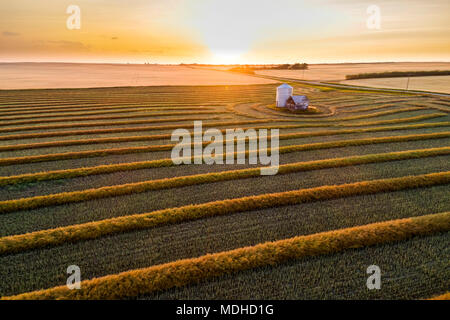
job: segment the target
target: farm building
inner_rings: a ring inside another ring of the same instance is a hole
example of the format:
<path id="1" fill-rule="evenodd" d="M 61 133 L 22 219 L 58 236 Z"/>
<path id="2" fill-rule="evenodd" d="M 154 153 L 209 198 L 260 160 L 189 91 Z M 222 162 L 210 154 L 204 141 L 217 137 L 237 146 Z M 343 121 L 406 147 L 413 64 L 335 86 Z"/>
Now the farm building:
<path id="1" fill-rule="evenodd" d="M 309 99 L 305 96 L 301 95 L 299 96 L 291 96 L 287 99 L 286 103 L 286 107 L 290 110 L 305 110 L 308 108 L 309 104 Z"/>
<path id="2" fill-rule="evenodd" d="M 276 96 L 276 106 L 282 108 L 286 107 L 291 110 L 306 110 L 309 105 L 309 99 L 305 96 L 293 96 L 293 88 L 285 83 L 277 87 Z"/>
<path id="3" fill-rule="evenodd" d="M 286 103 L 289 97 L 291 97 L 293 92 L 293 88 L 287 84 L 284 83 L 278 87 L 277 86 L 276 97 L 276 106 L 279 107 L 285 107 L 286 105 Z"/>

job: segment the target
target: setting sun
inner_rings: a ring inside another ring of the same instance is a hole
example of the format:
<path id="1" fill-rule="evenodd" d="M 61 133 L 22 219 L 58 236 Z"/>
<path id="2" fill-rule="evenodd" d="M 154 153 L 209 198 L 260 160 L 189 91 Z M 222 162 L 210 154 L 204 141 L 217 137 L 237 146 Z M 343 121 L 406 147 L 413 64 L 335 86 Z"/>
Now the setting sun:
<path id="1" fill-rule="evenodd" d="M 260 37 L 264 29 L 264 19 L 255 20 L 253 16 L 255 13 L 255 8 L 240 1 L 233 0 L 227 1 L 214 0 L 212 1 L 201 1 L 191 5 L 190 10 L 191 15 L 188 24 L 192 23 L 193 26 L 200 36 L 200 40 L 207 48 L 212 55 L 212 63 L 224 64 L 243 63 L 242 56 L 248 53 L 253 45 Z"/>
<path id="2" fill-rule="evenodd" d="M 218 51 L 216 52 L 212 51 L 213 55 L 211 63 L 216 64 L 240 64 L 244 62 L 241 60 L 242 54 L 238 53 L 226 52 L 222 52 Z"/>

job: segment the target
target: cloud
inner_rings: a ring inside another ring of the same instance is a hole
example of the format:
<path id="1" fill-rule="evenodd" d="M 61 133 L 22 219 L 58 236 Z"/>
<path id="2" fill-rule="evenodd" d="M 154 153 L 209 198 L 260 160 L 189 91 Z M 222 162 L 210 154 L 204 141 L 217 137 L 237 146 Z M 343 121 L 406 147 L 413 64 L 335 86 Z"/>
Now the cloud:
<path id="1" fill-rule="evenodd" d="M 3 36 L 19 36 L 20 34 L 15 32 L 7 31 L 3 31 Z"/>

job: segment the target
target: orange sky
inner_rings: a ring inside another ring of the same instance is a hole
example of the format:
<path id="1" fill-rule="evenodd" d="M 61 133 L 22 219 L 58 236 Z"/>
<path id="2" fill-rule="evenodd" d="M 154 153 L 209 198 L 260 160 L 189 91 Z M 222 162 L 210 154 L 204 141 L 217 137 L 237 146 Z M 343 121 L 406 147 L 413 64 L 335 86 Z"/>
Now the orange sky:
<path id="1" fill-rule="evenodd" d="M 0 2 L 0 61 L 52 61 L 140 63 L 144 62 L 159 63 L 275 63 L 304 61 L 309 63 L 328 62 L 378 61 L 450 61 L 450 0 L 385 0 L 381 1 L 365 0 L 226 0 L 69 0 L 15 0 Z M 78 5 L 81 11 L 81 29 L 71 31 L 65 26 L 69 15 L 65 11 L 69 5 Z M 380 8 L 381 18 L 380 29 L 368 29 L 367 24 L 367 8 L 374 4 Z"/>

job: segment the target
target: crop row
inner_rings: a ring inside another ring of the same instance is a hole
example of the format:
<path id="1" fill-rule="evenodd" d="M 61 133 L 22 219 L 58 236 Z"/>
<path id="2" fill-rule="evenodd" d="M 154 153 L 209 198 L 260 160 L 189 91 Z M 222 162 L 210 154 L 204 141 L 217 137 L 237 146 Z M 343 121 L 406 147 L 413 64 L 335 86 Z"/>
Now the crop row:
<path id="1" fill-rule="evenodd" d="M 0 201 L 0 213 L 13 212 L 13 211 L 34 209 L 41 207 L 86 201 L 95 199 L 139 193 L 155 190 L 183 187 L 187 186 L 231 180 L 254 178 L 260 176 L 262 168 L 250 168 L 245 169 L 217 172 L 153 180 L 139 182 L 84 190 L 17 199 L 12 200 Z M 436 148 L 376 154 L 359 156 L 292 163 L 279 166 L 278 174 L 287 174 L 297 172 L 323 169 L 382 162 L 430 157 L 450 154 L 450 147 Z M 138 163 L 135 167 L 143 167 L 143 163 Z"/>
<path id="2" fill-rule="evenodd" d="M 59 122 L 72 121 L 88 121 L 105 120 L 124 119 L 147 118 L 167 116 L 176 116 L 199 115 L 206 115 L 223 114 L 228 112 L 218 111 L 191 111 L 187 112 L 171 112 L 149 113 L 129 114 L 125 115 L 107 116 L 91 116 L 79 117 L 67 118 L 63 117 L 54 119 L 46 119 L 24 120 L 8 122 L 0 122 L 0 126 L 6 126 L 22 124 L 34 124 Z M 180 121 L 180 118 L 175 120 Z"/>
<path id="3" fill-rule="evenodd" d="M 435 296 L 429 299 L 430 300 L 450 300 L 450 292 L 446 292 L 448 293 L 445 293 L 441 295 Z"/>
<path id="4" fill-rule="evenodd" d="M 401 241 L 388 243 L 314 257 L 289 261 L 275 266 L 266 266 L 202 281 L 184 286 L 142 295 L 137 299 L 154 300 L 179 300 L 188 299 L 195 300 L 210 299 L 214 300 L 241 299 L 261 299 L 302 300 L 306 299 L 331 300 L 337 299 L 364 300 L 408 300 L 425 299 L 449 290 L 448 281 L 450 274 L 448 259 L 442 258 L 447 251 L 449 232 L 443 232 L 421 237 L 415 237 Z M 366 286 L 367 277 L 366 270 L 372 264 L 379 266 L 382 272 L 381 290 L 368 290 Z M 40 286 L 22 286 L 21 290 L 5 291 L 4 296 L 22 293 L 61 285 L 65 282 L 60 280 L 46 283 Z M 151 266 L 159 263 L 149 263 L 115 271 L 110 270 L 99 275 L 89 275 L 83 279 L 88 279 Z M 59 270 L 64 270 L 67 264 L 62 264 Z M 425 214 L 445 211 L 435 210 Z M 283 239 L 298 235 L 294 234 Z M 390 218 L 385 221 L 397 218 Z"/>
<path id="5" fill-rule="evenodd" d="M 0 238 L 0 254 L 8 254 L 42 247 L 59 245 L 65 243 L 94 239 L 117 233 L 146 229 L 169 224 L 181 223 L 185 221 L 195 220 L 209 217 L 281 206 L 294 205 L 304 203 L 385 192 L 390 192 L 439 185 L 445 185 L 450 183 L 450 172 L 443 172 L 395 178 L 381 179 L 337 185 L 326 186 L 275 193 L 265 194 L 217 201 L 200 204 L 164 209 L 146 213 L 130 215 L 97 221 L 16 235 L 8 236 Z"/>
<path id="6" fill-rule="evenodd" d="M 427 120 L 439 117 L 447 116 L 447 114 L 443 113 L 434 113 L 430 114 L 427 114 L 415 116 L 404 118 L 400 118 L 388 120 L 382 120 L 367 122 L 362 122 L 351 124 L 344 124 L 336 125 L 334 126 L 351 127 L 358 126 L 377 125 L 390 124 L 403 123 L 419 121 Z"/>
<path id="7" fill-rule="evenodd" d="M 97 101 L 75 99 L 69 102 L 60 102 L 56 101 L 50 102 L 39 102 L 31 101 L 33 102 L 26 101 L 22 103 L 4 105 L 0 104 L 0 112 L 34 111 L 48 111 L 60 109 L 74 110 L 90 108 L 91 110 L 94 109 L 106 107 L 120 107 L 125 106 L 134 107 L 145 106 L 163 108 L 167 106 L 180 105 L 184 106 L 191 105 L 196 105 L 200 106 L 205 104 L 200 102 L 195 102 L 190 104 L 186 101 L 175 102 L 159 101 L 134 101 L 117 99 Z"/>
<path id="8" fill-rule="evenodd" d="M 240 104 L 231 104 L 226 106 L 226 110 L 239 116 L 241 116 L 249 118 L 260 119 L 265 117 L 257 116 L 253 115 L 246 112 L 241 111 L 237 110 L 236 111 L 236 106 Z M 256 104 L 251 104 L 254 105 Z"/>
<path id="9" fill-rule="evenodd" d="M 180 125 L 163 125 L 159 126 L 148 126 L 138 127 L 116 128 L 81 130 L 30 133 L 28 134 L 17 134 L 0 136 L 0 141 L 37 138 L 70 136 L 112 133 L 137 132 L 160 130 L 167 130 L 178 129 Z M 440 113 L 433 113 L 405 118 L 367 122 L 362 122 L 351 124 L 301 124 L 277 126 L 267 127 L 270 128 L 288 129 L 295 128 L 330 127 L 354 127 L 378 125 L 404 123 L 420 121 L 446 116 L 446 114 Z M 220 122 L 204 123 L 203 127 L 233 126 L 251 124 L 276 122 L 290 122 L 293 120 L 279 119 L 256 119 L 254 120 L 234 121 Z M 52 126 L 37 126 L 0 129 L 0 133 L 5 132 L 36 130 L 42 130 L 66 128 L 72 128 L 72 124 L 64 125 Z M 116 124 L 155 123 L 155 121 L 164 122 L 176 122 L 180 119 L 162 119 L 160 120 L 148 120 L 121 122 L 112 122 Z M 191 129 L 195 126 L 192 124 L 185 124 L 182 128 Z M 197 118 L 183 118 L 183 121 L 193 120 L 202 120 Z M 99 126 L 98 122 L 97 124 L 84 124 L 80 126 Z M 212 120 L 213 118 L 208 118 Z"/>
<path id="10" fill-rule="evenodd" d="M 13 112 L 6 114 L 2 113 L 3 117 L 0 117 L 0 120 L 4 121 L 15 120 L 22 120 L 42 118 L 72 117 L 77 116 L 83 116 L 100 115 L 109 114 L 132 113 L 136 112 L 157 111 L 166 111 L 170 110 L 181 111 L 190 111 L 205 110 L 203 111 L 214 110 L 210 107 L 172 107 L 163 109 L 158 107 L 125 107 L 107 107 L 99 109 L 99 110 L 91 108 L 86 109 L 89 112 L 82 112 L 85 110 L 81 110 L 77 112 L 65 112 L 65 109 L 44 112 L 40 111 L 33 111 Z"/>
<path id="11" fill-rule="evenodd" d="M 197 117 L 184 117 L 181 119 L 176 118 L 174 119 L 161 119 L 139 120 L 108 122 L 84 123 L 51 125 L 39 126 L 16 127 L 10 128 L 1 128 L 0 133 L 21 131 L 38 130 L 58 129 L 65 128 L 90 127 L 103 126 L 114 126 L 134 124 L 159 123 L 160 122 L 174 122 L 202 120 Z M 229 121 L 228 122 L 212 123 L 208 126 L 213 126 L 241 124 L 263 123 L 273 121 L 269 119 L 262 120 Z M 159 126 L 152 126 L 147 128 L 147 130 L 165 130 L 176 129 L 180 127 L 180 125 L 163 125 Z M 135 127 L 133 128 L 117 128 L 99 129 L 107 132 L 123 132 L 128 129 L 134 132 L 140 131 L 139 128 Z M 0 137 L 0 140 L 9 140 L 9 136 L 4 137 Z M 191 125 L 182 125 L 186 128 L 193 128 L 193 124 Z M 204 124 L 205 128 L 209 124 Z"/>
<path id="12" fill-rule="evenodd" d="M 206 86 L 200 90 L 195 90 L 192 88 L 186 88 L 182 90 L 177 90 L 180 88 L 172 88 L 175 90 L 167 90 L 168 88 L 161 90 L 152 90 L 148 89 L 147 92 L 140 92 L 135 94 L 117 95 L 110 91 L 100 90 L 90 95 L 80 95 L 67 92 L 52 92 L 52 96 L 45 96 L 39 94 L 28 95 L 23 91 L 21 97 L 0 95 L 0 103 L 7 106 L 24 105 L 35 106 L 33 105 L 60 104 L 101 103 L 109 103 L 116 102 L 125 103 L 129 102 L 152 103 L 165 103 L 169 102 L 174 103 L 191 101 L 196 102 L 215 100 L 221 100 L 225 99 L 232 100 L 237 98 L 256 97 L 266 96 L 273 97 L 275 86 L 261 86 L 252 88 L 236 87 L 223 88 Z"/>
<path id="13" fill-rule="evenodd" d="M 334 124 L 337 122 L 353 120 L 383 116 L 403 112 L 432 109 L 432 108 L 415 107 L 411 108 L 406 108 L 402 110 L 391 110 L 363 115 L 356 115 L 356 116 L 326 119 L 305 119 L 305 115 L 290 114 L 290 121 L 297 121 L 305 123 L 305 127 L 335 126 L 356 126 L 365 125 L 362 123 L 379 124 L 387 124 L 409 122 L 430 119 L 448 115 L 445 113 L 439 113 L 427 114 L 405 118 L 400 118 L 389 120 L 381 120 L 369 122 L 355 123 L 346 124 L 342 123 L 338 125 Z M 253 105 L 251 108 L 259 112 L 271 114 L 271 116 L 282 115 L 281 113 L 272 111 L 268 108 L 262 110 L 257 106 Z M 331 114 L 323 114 L 315 117 L 329 117 Z M 332 116 L 334 113 L 331 113 Z"/>
<path id="14" fill-rule="evenodd" d="M 5 132 L 24 131 L 28 130 L 68 128 L 81 127 L 106 126 L 115 125 L 151 123 L 155 122 L 153 120 L 131 120 L 127 121 L 102 122 L 88 123 L 76 123 L 53 125 L 34 126 L 5 128 L 0 129 L 0 133 Z M 306 119 L 296 120 L 308 123 L 322 123 L 346 121 L 353 120 L 376 117 L 404 112 L 407 112 L 419 110 L 423 110 L 423 107 L 412 107 L 410 108 L 406 108 L 395 110 L 389 110 L 376 113 L 339 118 L 328 119 L 324 120 L 314 119 Z M 136 118 L 140 118 L 154 116 L 166 116 L 181 115 L 226 113 L 227 112 L 201 111 L 194 112 L 174 112 L 143 115 L 143 114 L 134 115 L 116 116 L 83 117 L 73 118 L 70 120 L 103 120 Z M 12 122 L 2 123 L 2 125 L 32 124 L 33 123 L 42 123 L 61 122 L 61 119 L 56 119 L 40 120 L 36 120 L 16 121 Z M 173 119 L 175 122 L 177 119 Z"/>
<path id="15" fill-rule="evenodd" d="M 9 297 L 11 299 L 116 299 L 128 297 L 135 297 L 157 291 L 185 285 L 207 279 L 241 271 L 266 266 L 275 266 L 294 259 L 301 259 L 306 257 L 336 253 L 349 249 L 361 248 L 409 239 L 413 237 L 429 235 L 450 230 L 450 212 L 446 212 L 410 218 L 393 220 L 309 235 L 295 237 L 207 255 L 196 258 L 186 259 L 129 271 L 94 279 L 82 281 L 80 290 L 71 290 L 66 286 L 62 286 L 31 292 Z"/>
<path id="16" fill-rule="evenodd" d="M 449 107 L 450 109 L 450 101 L 441 100 L 439 99 L 438 101 L 434 101 L 431 103 L 436 104 L 442 106 L 447 107 L 447 111 Z"/>
<path id="17" fill-rule="evenodd" d="M 389 193 L 382 193 L 330 200 L 276 208 L 272 208 L 210 218 L 126 233 L 121 233 L 97 239 L 75 243 L 65 243 L 59 246 L 0 256 L 0 278 L 8 278 L 8 282 L 0 282 L 0 297 L 52 287 L 64 284 L 65 280 L 58 276 L 67 268 L 67 261 L 72 261 L 81 267 L 84 280 L 165 263 L 182 259 L 197 257 L 210 253 L 225 251 L 271 241 L 396 219 L 406 218 L 440 212 L 450 211 L 450 204 L 443 203 L 449 186 L 443 185 L 426 188 L 412 189 Z M 72 205 L 61 208 L 52 208 L 20 213 L 20 217 L 12 219 L 0 217 L 7 229 L 0 236 L 19 234 L 108 218 L 90 215 L 89 211 L 95 210 L 94 202 L 82 207 L 87 211 L 84 219 L 65 219 L 64 211 L 78 212 Z M 422 265 L 430 263 L 445 247 L 445 233 L 419 240 L 423 247 L 412 246 L 413 242 L 407 241 L 402 244 L 393 244 L 384 249 L 366 248 L 357 253 L 358 256 L 371 255 L 374 249 L 384 256 L 393 247 L 401 246 L 396 257 L 405 257 L 407 252 L 425 255 L 431 259 L 409 259 Z M 321 271 L 307 281 L 318 283 L 319 278 L 324 280 L 322 272 L 330 262 L 334 266 L 329 257 L 322 257 L 314 260 L 319 260 L 321 267 L 306 261 L 293 262 L 311 270 Z M 232 298 L 236 281 L 242 283 L 239 275 L 234 281 L 232 277 L 224 277 L 229 289 L 217 294 L 223 297 Z M 45 219 L 54 220 L 49 224 L 38 224 L 28 228 L 8 228 L 15 221 L 19 224 L 27 218 L 27 225 L 35 218 L 41 222 Z M 257 285 L 238 291 L 241 298 L 256 297 L 264 289 Z M 275 286 L 291 283 L 302 283 L 301 274 L 297 278 L 292 274 L 289 280 L 271 282 Z M 198 288 L 194 286 L 185 289 L 192 293 L 191 298 L 201 296 L 200 291 L 210 285 L 206 283 Z M 149 296 L 150 299 L 181 294 L 184 289 Z M 395 269 L 401 265 L 389 263 L 390 253 L 384 262 L 376 260 L 383 271 L 394 275 L 383 267 L 383 262 Z M 439 290 L 435 289 L 417 297 L 430 297 L 435 293 L 445 292 L 446 288 Z M 278 266 L 271 271 L 283 278 L 284 266 Z M 224 289 L 221 278 L 211 283 L 211 287 Z M 428 206 L 417 207 L 417 198 L 427 199 Z M 330 258 L 336 262 L 354 255 L 353 250 L 342 257 Z M 255 270 L 247 272 L 252 282 L 259 272 Z M 362 262 L 363 267 L 358 270 L 364 270 L 375 260 Z M 134 209 L 126 214 L 158 210 L 149 208 L 145 211 Z M 322 184 L 327 185 L 338 184 L 347 182 L 330 181 Z M 261 190 L 260 194 L 285 190 Z M 171 208 L 191 203 L 179 204 L 171 201 Z M 352 269 L 349 274 L 355 274 L 353 268 L 358 266 L 351 262 Z M 212 197 L 204 201 L 214 201 L 219 199 Z M 404 281 L 395 285 L 406 287 Z M 296 189 L 315 186 L 303 186 L 297 185 Z M 434 239 L 441 239 L 440 247 Z M 36 217 L 42 211 L 43 219 Z M 305 297 L 314 295 L 305 291 Z M 230 195 L 225 198 L 246 196 Z M 120 208 L 116 214 L 124 215 Z M 264 268 L 260 272 L 265 273 L 268 269 Z M 284 291 L 275 290 L 277 295 Z M 430 255 L 427 248 L 435 253 Z M 436 261 L 436 265 L 446 263 Z M 328 273 L 330 279 L 335 276 Z M 404 274 L 400 269 L 398 275 Z M 369 178 L 354 181 L 368 180 Z"/>
<path id="18" fill-rule="evenodd" d="M 8 104 L 4 104 L 0 100 L 0 111 L 12 111 L 31 110 L 29 109 L 38 110 L 46 110 L 58 108 L 62 107 L 67 108 L 78 108 L 80 105 L 93 107 L 100 106 L 110 106 L 119 105 L 125 103 L 128 105 L 141 105 L 143 102 L 131 102 L 123 100 L 102 100 L 101 102 L 97 101 L 81 99 L 73 99 L 70 101 L 42 100 L 33 98 L 20 101 L 14 101 L 8 100 Z"/>
<path id="19" fill-rule="evenodd" d="M 327 122 L 346 121 L 372 118 L 382 116 L 395 114 L 399 113 L 415 111 L 420 110 L 425 110 L 428 108 L 420 107 L 404 107 L 406 108 L 402 108 L 391 110 L 381 111 L 368 114 L 363 114 L 344 117 L 338 117 L 326 119 L 305 119 L 302 121 L 309 122 Z M 293 116 L 303 117 L 305 116 L 295 115 L 290 115 Z"/>
<path id="20" fill-rule="evenodd" d="M 164 159 L 116 164 L 60 170 L 34 173 L 29 173 L 12 176 L 0 177 L 0 186 L 5 185 L 24 183 L 48 180 L 64 179 L 85 176 L 125 171 L 144 169 L 150 168 L 167 167 L 174 165 L 172 160 L 168 158 Z M 400 130 L 405 130 L 409 129 L 435 127 L 440 124 L 447 127 L 450 123 L 431 123 L 429 124 L 419 124 L 403 126 L 383 127 L 373 128 L 355 129 L 336 131 L 324 131 L 300 133 L 293 133 L 282 135 L 280 135 L 280 139 L 286 139 L 303 137 L 304 135 L 309 136 L 323 136 L 328 135 L 373 132 Z M 151 139 L 162 139 L 168 137 L 165 135 L 154 135 L 148 137 Z"/>
<path id="21" fill-rule="evenodd" d="M 331 121 L 344 121 L 362 119 L 377 117 L 382 116 L 395 114 L 399 113 L 415 111 L 420 110 L 426 110 L 426 108 L 422 107 L 405 107 L 407 108 L 402 108 L 377 112 L 366 114 L 357 115 L 345 117 L 328 119 L 324 120 L 317 120 L 326 122 Z"/>
<path id="22" fill-rule="evenodd" d="M 82 151 L 29 156 L 6 158 L 0 159 L 0 166 L 51 161 L 86 158 L 93 157 L 101 157 L 111 155 L 118 155 L 136 153 L 163 151 L 168 151 L 173 149 L 177 145 L 173 144 L 168 144 L 164 145 L 156 145 L 133 147 L 118 148 Z M 310 150 L 314 150 L 332 148 L 337 148 L 349 146 L 368 145 L 373 144 L 399 142 L 446 138 L 450 136 L 450 132 L 438 132 L 434 133 L 410 135 L 355 139 L 349 140 L 342 140 L 327 142 L 298 145 L 281 146 L 277 150 L 281 153 L 287 153 Z M 201 146 L 207 146 L 211 142 L 202 142 Z M 191 144 L 192 147 L 200 144 Z"/>
<path id="23" fill-rule="evenodd" d="M 143 135 L 137 136 L 115 137 L 68 140 L 44 142 L 39 143 L 19 144 L 0 146 L 0 152 L 9 151 L 54 147 L 96 144 L 130 142 L 164 140 L 171 138 L 171 134 L 159 134 L 157 135 Z M 421 128 L 441 127 L 450 125 L 450 122 L 445 122 L 441 123 L 434 123 L 418 124 L 401 126 L 379 127 L 371 128 L 353 129 L 331 130 L 293 133 L 279 135 L 279 140 L 290 139 L 294 139 L 306 137 L 339 135 L 344 134 L 362 133 L 412 129 Z M 248 129 L 274 129 L 274 126 L 256 126 Z M 222 134 L 226 133 L 226 129 L 221 129 Z"/>
<path id="24" fill-rule="evenodd" d="M 79 107 L 75 106 L 65 107 L 45 107 L 33 108 L 25 107 L 18 109 L 0 109 L 0 113 L 5 116 L 18 115 L 41 114 L 65 112 L 73 112 L 75 113 L 94 110 L 96 111 L 119 110 L 135 109 L 158 110 L 176 110 L 199 109 L 207 108 L 212 106 L 208 104 L 180 104 L 158 105 L 143 103 L 130 103 L 124 104 L 110 105 L 100 106 L 95 106 L 97 105 Z M 224 106 L 222 105 L 213 105 L 216 106 Z"/>
<path id="25" fill-rule="evenodd" d="M 450 106 L 445 104 L 440 103 L 436 101 L 424 101 L 424 102 L 417 103 L 419 102 L 412 102 L 408 103 L 408 105 L 413 106 L 424 106 L 428 108 L 432 108 L 436 110 L 442 111 L 448 113 L 450 112 Z"/>
<path id="26" fill-rule="evenodd" d="M 382 109 L 389 108 L 397 107 L 398 106 L 393 104 L 387 103 L 389 104 L 383 104 L 375 105 L 360 107 L 351 107 L 351 109 L 344 108 L 338 108 L 343 110 L 339 110 L 340 113 L 354 113 L 370 111 Z"/>

